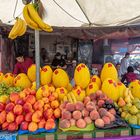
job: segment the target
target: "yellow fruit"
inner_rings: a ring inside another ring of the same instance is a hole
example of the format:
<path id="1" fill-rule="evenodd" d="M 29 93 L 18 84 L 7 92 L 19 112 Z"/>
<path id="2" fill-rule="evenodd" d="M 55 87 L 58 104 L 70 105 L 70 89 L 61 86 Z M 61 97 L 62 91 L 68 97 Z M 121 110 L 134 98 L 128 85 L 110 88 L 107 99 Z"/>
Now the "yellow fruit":
<path id="1" fill-rule="evenodd" d="M 74 103 L 70 94 L 67 94 L 67 98 L 70 103 Z"/>
<path id="2" fill-rule="evenodd" d="M 129 92 L 129 88 L 126 88 L 124 92 L 124 97 L 127 97 Z"/>
<path id="3" fill-rule="evenodd" d="M 122 118 L 126 118 L 124 117 L 128 114 L 126 112 L 122 112 L 121 115 Z"/>
<path id="4" fill-rule="evenodd" d="M 27 75 L 30 80 L 30 81 L 34 82 L 36 79 L 36 66 L 37 65 L 33 64 L 28 68 Z M 41 69 L 40 68 L 40 70 L 41 70 Z"/>
<path id="5" fill-rule="evenodd" d="M 73 103 L 76 103 L 77 101 L 75 95 L 74 96 L 73 92 L 71 92 L 69 93 L 72 99 Z"/>
<path id="6" fill-rule="evenodd" d="M 0 102 L 5 103 L 8 101 L 9 97 L 8 95 L 1 95 L 0 98 Z"/>
<path id="7" fill-rule="evenodd" d="M 7 84 L 5 85 L 13 86 L 14 79 L 14 75 L 11 73 L 6 73 L 3 78 L 3 83 Z"/>
<path id="8" fill-rule="evenodd" d="M 134 98 L 132 94 L 130 88 L 128 94 L 129 95 L 131 100 L 134 100 Z"/>
<path id="9" fill-rule="evenodd" d="M 101 73 L 101 78 L 102 82 L 108 78 L 115 80 L 117 83 L 118 79 L 118 73 L 115 67 L 112 63 L 106 63 L 103 67 Z"/>
<path id="10" fill-rule="evenodd" d="M 45 31 L 50 32 L 54 31 L 53 30 L 51 26 L 43 22 L 39 15 L 35 9 L 33 5 L 34 4 L 29 4 L 27 5 L 29 14 L 32 19 L 37 23 L 39 27 Z"/>
<path id="11" fill-rule="evenodd" d="M 69 82 L 69 78 L 67 74 L 64 70 L 60 69 L 56 69 L 53 73 L 52 79 L 53 83 L 56 88 L 65 87 L 66 89 Z"/>
<path id="12" fill-rule="evenodd" d="M 55 92 L 55 88 L 52 84 L 48 84 L 48 88 L 49 92 L 52 92 L 50 93 Z"/>
<path id="13" fill-rule="evenodd" d="M 38 100 L 43 98 L 43 95 L 46 91 L 48 94 L 49 88 L 49 86 L 47 85 L 45 85 L 41 87 L 37 90 L 36 95 L 36 99 Z"/>
<path id="14" fill-rule="evenodd" d="M 127 103 L 131 103 L 132 101 L 130 97 L 131 96 L 128 96 L 124 98 L 125 102 Z"/>
<path id="15" fill-rule="evenodd" d="M 36 90 L 36 84 L 35 80 L 32 84 L 31 88 L 32 90 Z"/>
<path id="16" fill-rule="evenodd" d="M 27 24 L 30 28 L 35 30 L 39 29 L 38 25 L 33 21 L 29 15 L 28 8 L 26 4 L 23 10 L 23 16 Z"/>
<path id="17" fill-rule="evenodd" d="M 59 101 L 63 100 L 64 96 L 67 95 L 67 90 L 63 87 L 59 87 L 61 88 L 57 88 L 56 91 L 57 92 L 59 97 L 58 96 L 59 100 Z"/>
<path id="18" fill-rule="evenodd" d="M 118 106 L 121 107 L 125 106 L 126 104 L 123 98 L 121 96 L 118 101 Z"/>
<path id="19" fill-rule="evenodd" d="M 90 73 L 88 67 L 84 64 L 82 63 L 78 65 L 75 70 L 74 75 L 74 79 L 77 86 L 79 86 L 84 89 L 87 87 L 90 81 Z"/>
<path id="20" fill-rule="evenodd" d="M 66 94 L 63 98 L 64 103 L 66 101 L 68 101 L 67 95 Z"/>
<path id="21" fill-rule="evenodd" d="M 16 22 L 12 28 L 9 34 L 8 38 L 15 39 L 19 34 L 19 33 L 22 29 L 22 19 L 20 18 L 16 18 Z"/>
<path id="22" fill-rule="evenodd" d="M 24 20 L 20 19 L 22 23 L 22 29 L 19 31 L 18 36 L 21 36 L 25 34 L 27 28 L 26 24 Z"/>
<path id="23" fill-rule="evenodd" d="M 132 94 L 134 97 L 138 97 L 140 100 L 140 81 L 138 80 L 136 80 L 132 82 L 129 84 L 129 89 L 130 89 Z"/>
<path id="24" fill-rule="evenodd" d="M 119 95 L 120 93 L 119 97 L 124 97 L 124 93 L 126 89 L 126 87 L 122 82 L 118 82 L 117 85 L 118 85 Z"/>
<path id="25" fill-rule="evenodd" d="M 15 77 L 14 82 L 14 86 L 19 87 L 23 88 L 21 89 L 30 88 L 31 87 L 31 83 L 26 74 L 20 73 L 22 74 L 19 74 Z"/>
<path id="26" fill-rule="evenodd" d="M 101 80 L 97 75 L 93 75 L 91 78 L 91 82 L 93 82 L 97 84 L 100 89 L 101 85 Z"/>
<path id="27" fill-rule="evenodd" d="M 72 87 L 71 83 L 68 83 L 67 88 L 68 91 L 71 91 L 73 87 Z"/>
<path id="28" fill-rule="evenodd" d="M 86 95 L 88 96 L 93 93 L 95 93 L 98 89 L 99 91 L 99 88 L 97 84 L 93 82 L 91 83 L 90 83 L 86 89 Z"/>
<path id="29" fill-rule="evenodd" d="M 50 66 L 46 65 L 48 66 L 44 66 L 41 71 L 41 85 L 43 85 L 51 83 L 52 77 L 53 72 Z"/>
<path id="30" fill-rule="evenodd" d="M 118 86 L 116 82 L 112 79 L 107 79 L 103 82 L 102 87 L 103 94 L 104 92 L 107 96 L 115 101 L 117 101 L 119 97 L 120 94 L 119 93 Z"/>
<path id="31" fill-rule="evenodd" d="M 1 72 L 0 73 L 0 84 L 3 80 L 4 74 Z"/>
<path id="32" fill-rule="evenodd" d="M 75 86 L 77 87 L 73 88 L 72 92 L 74 95 L 77 101 L 83 101 L 86 95 L 84 90 L 81 90 L 83 89 L 79 86 Z"/>

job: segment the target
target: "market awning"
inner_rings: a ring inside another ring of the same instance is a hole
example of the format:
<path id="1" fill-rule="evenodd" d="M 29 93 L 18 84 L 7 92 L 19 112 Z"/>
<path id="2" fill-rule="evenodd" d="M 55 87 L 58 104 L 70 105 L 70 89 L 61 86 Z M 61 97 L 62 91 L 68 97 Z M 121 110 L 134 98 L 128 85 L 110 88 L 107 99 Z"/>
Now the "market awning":
<path id="1" fill-rule="evenodd" d="M 46 14 L 44 20 L 48 23 L 53 26 L 62 27 L 81 27 L 85 26 L 89 27 L 90 26 L 95 27 L 118 26 L 122 25 L 139 24 L 140 18 L 140 0 L 118 0 L 120 1 L 112 0 L 41 0 L 46 10 Z M 0 18 L 2 22 L 8 24 L 13 24 L 14 22 L 13 18 L 13 14 L 16 2 L 16 0 L 3 0 L 0 5 Z M 22 0 L 18 0 L 17 8 L 15 14 L 17 16 L 22 16 L 22 11 L 24 4 L 23 6 Z M 9 21 L 13 21 L 11 22 L 9 23 Z"/>

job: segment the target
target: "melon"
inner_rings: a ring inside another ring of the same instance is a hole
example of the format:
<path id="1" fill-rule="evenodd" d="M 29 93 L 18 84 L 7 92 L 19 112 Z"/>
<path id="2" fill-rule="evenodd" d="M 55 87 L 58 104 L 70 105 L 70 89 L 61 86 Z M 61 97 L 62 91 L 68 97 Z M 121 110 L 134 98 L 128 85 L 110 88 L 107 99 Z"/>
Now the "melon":
<path id="1" fill-rule="evenodd" d="M 69 82 L 69 78 L 67 74 L 64 70 L 60 69 L 56 69 L 53 73 L 52 79 L 53 83 L 53 85 L 57 88 L 63 87 L 67 88 Z"/>
<path id="2" fill-rule="evenodd" d="M 112 79 L 109 79 L 109 78 L 105 80 L 102 85 L 102 88 L 101 88 L 103 92 L 104 93 L 110 98 L 115 101 L 117 101 L 120 95 L 119 92 L 118 86 L 116 82 Z"/>
<path id="3" fill-rule="evenodd" d="M 83 101 L 86 95 L 85 92 L 85 90 L 81 90 L 83 89 L 79 86 L 75 86 L 72 91 L 77 101 Z"/>
<path id="4" fill-rule="evenodd" d="M 14 78 L 14 86 L 17 87 L 21 87 L 22 89 L 29 88 L 31 87 L 31 83 L 27 75 L 23 73 L 19 74 Z"/>
<path id="5" fill-rule="evenodd" d="M 66 88 L 62 87 L 56 89 L 56 93 L 58 93 L 59 102 L 60 101 L 62 101 L 64 97 L 68 92 Z"/>
<path id="6" fill-rule="evenodd" d="M 31 82 L 32 80 L 32 82 L 36 81 L 36 66 L 37 65 L 33 64 L 28 68 L 27 75 Z M 41 72 L 41 67 L 40 70 Z"/>
<path id="7" fill-rule="evenodd" d="M 126 86 L 121 82 L 119 82 L 117 83 L 119 92 L 119 97 L 124 97 L 124 93 L 126 89 Z"/>
<path id="8" fill-rule="evenodd" d="M 100 77 L 102 82 L 108 78 L 115 80 L 117 83 L 118 79 L 118 73 L 115 67 L 112 63 L 107 63 L 105 64 L 104 64 L 103 68 L 102 68 Z"/>
<path id="9" fill-rule="evenodd" d="M 90 81 L 90 73 L 88 67 L 84 64 L 82 63 L 78 65 L 75 70 L 74 75 L 74 79 L 77 86 L 79 86 L 84 89 L 87 87 Z"/>
<path id="10" fill-rule="evenodd" d="M 37 90 L 36 95 L 36 99 L 38 100 L 43 98 L 43 94 L 44 92 L 48 92 L 49 90 L 49 86 L 47 85 L 43 85 L 45 86 L 42 86 Z"/>
<path id="11" fill-rule="evenodd" d="M 50 66 L 46 65 L 48 66 L 44 66 L 41 71 L 41 85 L 45 85 L 51 83 L 52 77 L 53 72 Z"/>
<path id="12" fill-rule="evenodd" d="M 91 82 L 93 82 L 97 84 L 100 89 L 101 85 L 101 80 L 97 75 L 93 75 L 91 78 Z"/>
<path id="13" fill-rule="evenodd" d="M 3 78 L 3 83 L 4 83 L 9 86 L 13 86 L 14 79 L 14 75 L 11 73 L 6 73 Z"/>
<path id="14" fill-rule="evenodd" d="M 3 80 L 4 74 L 1 72 L 0 73 L 0 84 Z"/>
<path id="15" fill-rule="evenodd" d="M 99 88 L 97 84 L 93 82 L 91 82 L 86 89 L 86 95 L 88 96 L 93 93 L 95 93 L 98 89 L 99 91 Z"/>
<path id="16" fill-rule="evenodd" d="M 134 97 L 138 97 L 140 100 L 140 81 L 139 80 L 136 80 L 132 81 L 129 85 L 129 89 L 131 90 L 132 94 Z"/>

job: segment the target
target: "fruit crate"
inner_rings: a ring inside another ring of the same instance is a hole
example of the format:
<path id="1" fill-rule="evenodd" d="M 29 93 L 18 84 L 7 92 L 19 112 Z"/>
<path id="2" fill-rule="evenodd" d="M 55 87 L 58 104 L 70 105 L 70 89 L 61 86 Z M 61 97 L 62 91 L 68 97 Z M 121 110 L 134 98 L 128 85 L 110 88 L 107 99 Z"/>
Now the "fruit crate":
<path id="1" fill-rule="evenodd" d="M 111 137 L 126 136 L 130 136 L 131 134 L 131 128 L 129 127 L 119 127 L 119 128 L 105 129 L 95 129 L 94 134 L 94 138 L 98 138 Z"/>
<path id="2" fill-rule="evenodd" d="M 54 133 L 42 133 L 40 134 L 33 134 L 35 135 L 31 134 L 27 134 L 19 135 L 17 136 L 17 140 L 56 140 L 56 134 Z"/>
<path id="3" fill-rule="evenodd" d="M 69 131 L 65 132 L 59 131 L 57 132 L 56 133 L 56 140 L 67 140 L 80 139 L 84 139 L 93 138 L 93 131 L 76 131 L 78 132 L 74 131 Z"/>

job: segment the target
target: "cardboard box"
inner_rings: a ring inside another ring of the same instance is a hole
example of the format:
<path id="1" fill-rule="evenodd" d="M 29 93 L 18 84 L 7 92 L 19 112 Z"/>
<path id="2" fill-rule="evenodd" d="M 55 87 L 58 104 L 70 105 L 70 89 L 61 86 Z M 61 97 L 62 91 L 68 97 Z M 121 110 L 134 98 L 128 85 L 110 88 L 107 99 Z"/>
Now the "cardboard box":
<path id="1" fill-rule="evenodd" d="M 80 139 L 89 138 L 93 138 L 93 131 L 88 131 L 90 132 L 85 131 L 75 132 L 76 131 L 62 132 L 60 131 L 56 133 L 57 137 L 56 135 L 57 139 L 58 140 L 67 140 Z"/>
<path id="2" fill-rule="evenodd" d="M 94 133 L 94 137 L 96 138 L 111 137 L 126 136 L 130 136 L 131 134 L 131 128 L 129 127 L 124 127 L 126 128 L 121 128 L 107 129 L 95 129 Z"/>
<path id="3" fill-rule="evenodd" d="M 51 133 L 43 133 L 36 135 L 28 135 L 30 134 L 26 135 L 27 134 L 23 135 L 19 135 L 17 136 L 17 140 L 67 140 L 80 139 L 89 138 L 93 138 L 93 131 L 91 132 L 84 131 L 80 132 L 71 131 L 67 132 L 57 131 L 59 132 Z"/>
<path id="4" fill-rule="evenodd" d="M 19 135 L 17 136 L 17 140 L 56 140 L 56 136 L 55 133 L 42 133 L 40 134 L 32 135 L 28 134 L 27 136 L 27 134 Z"/>
<path id="5" fill-rule="evenodd" d="M 132 128 L 132 135 L 137 136 L 139 136 L 140 134 L 140 129 Z"/>

